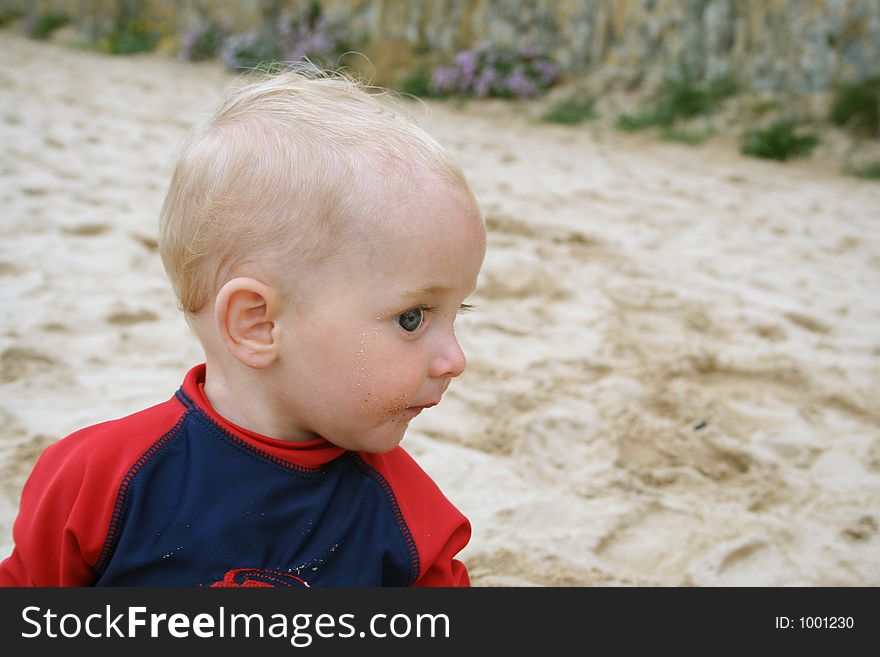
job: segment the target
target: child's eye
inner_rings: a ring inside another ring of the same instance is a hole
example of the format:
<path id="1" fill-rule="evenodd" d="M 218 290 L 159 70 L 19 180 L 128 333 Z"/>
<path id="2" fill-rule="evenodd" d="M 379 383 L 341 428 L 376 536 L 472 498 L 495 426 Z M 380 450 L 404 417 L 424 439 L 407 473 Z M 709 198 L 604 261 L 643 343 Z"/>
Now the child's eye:
<path id="1" fill-rule="evenodd" d="M 422 324 L 424 316 L 424 312 L 422 308 L 414 308 L 401 313 L 398 317 L 398 322 L 401 327 L 408 332 L 412 332 L 418 329 Z"/>

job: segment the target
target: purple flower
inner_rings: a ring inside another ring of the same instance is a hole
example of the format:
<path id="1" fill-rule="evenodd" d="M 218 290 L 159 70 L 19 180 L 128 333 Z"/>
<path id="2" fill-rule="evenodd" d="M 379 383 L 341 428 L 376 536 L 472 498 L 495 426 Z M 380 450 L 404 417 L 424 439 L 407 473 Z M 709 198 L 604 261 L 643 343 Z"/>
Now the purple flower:
<path id="1" fill-rule="evenodd" d="M 512 95 L 519 98 L 526 98 L 535 96 L 538 92 L 538 88 L 534 81 L 529 77 L 525 73 L 519 66 L 514 71 L 509 74 L 504 81 L 504 88 Z"/>
<path id="2" fill-rule="evenodd" d="M 227 22 L 219 23 L 209 21 L 201 22 L 183 34 L 180 43 L 179 58 L 186 61 L 195 61 L 204 60 L 214 56 L 229 33 L 230 27 Z"/>
<path id="3" fill-rule="evenodd" d="M 561 70 L 539 47 L 531 46 L 518 51 L 511 48 L 484 43 L 471 49 L 460 51 L 454 58 L 454 67 L 436 68 L 432 75 L 432 88 L 439 92 L 450 92 L 454 91 L 479 97 L 496 96 L 533 97 L 554 83 L 560 76 Z"/>
<path id="4" fill-rule="evenodd" d="M 253 31 L 229 37 L 225 42 L 220 53 L 220 58 L 230 69 L 251 68 L 263 62 L 277 59 L 274 44 L 263 41 L 259 32 Z"/>
<path id="5" fill-rule="evenodd" d="M 485 97 L 490 95 L 493 90 L 494 85 L 497 80 L 497 76 L 496 71 L 492 68 L 484 68 L 474 82 L 473 87 L 473 93 L 478 97 Z"/>
<path id="6" fill-rule="evenodd" d="M 308 10 L 296 15 L 286 11 L 279 17 L 276 28 L 278 46 L 286 59 L 292 61 L 298 61 L 304 58 L 308 58 L 318 63 L 332 58 L 344 50 L 348 35 L 344 26 L 329 21 L 323 16 L 314 17 Z"/>
<path id="7" fill-rule="evenodd" d="M 187 32 L 181 37 L 180 46 L 179 58 L 183 60 L 190 60 L 193 46 L 197 41 L 200 38 L 202 30 L 200 26 L 199 26 Z"/>
<path id="8" fill-rule="evenodd" d="M 546 59 L 539 59 L 531 63 L 537 73 L 542 86 L 547 87 L 551 86 L 558 78 L 560 74 L 560 68 Z"/>
<path id="9" fill-rule="evenodd" d="M 250 65 L 250 63 L 243 61 L 242 53 L 250 51 L 254 48 L 258 41 L 258 36 L 256 32 L 249 32 L 231 36 L 227 39 L 220 53 L 220 58 L 229 68 L 234 69 L 244 66 Z"/>
<path id="10" fill-rule="evenodd" d="M 476 73 L 479 60 L 479 55 L 477 51 L 471 50 L 465 50 L 458 53 L 455 57 L 455 63 L 459 68 L 463 77 L 469 78 L 473 78 Z"/>
<path id="11" fill-rule="evenodd" d="M 321 32 L 316 32 L 311 37 L 309 41 L 309 50 L 316 53 L 325 54 L 332 54 L 334 49 L 334 44 L 329 37 L 329 36 Z"/>
<path id="12" fill-rule="evenodd" d="M 431 87 L 434 92 L 445 94 L 454 91 L 458 80 L 459 70 L 454 67 L 438 67 L 432 72 Z"/>

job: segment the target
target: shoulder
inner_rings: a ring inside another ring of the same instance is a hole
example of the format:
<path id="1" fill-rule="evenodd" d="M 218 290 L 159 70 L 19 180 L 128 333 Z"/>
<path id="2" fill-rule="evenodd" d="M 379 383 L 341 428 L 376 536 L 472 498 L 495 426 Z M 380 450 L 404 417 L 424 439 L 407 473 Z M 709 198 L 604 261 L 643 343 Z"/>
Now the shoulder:
<path id="1" fill-rule="evenodd" d="M 173 397 L 167 402 L 126 417 L 81 429 L 47 448 L 40 457 L 23 488 L 18 515 L 13 530 L 15 552 L 0 570 L 0 581 L 29 582 L 40 586 L 81 585 L 91 583 L 96 579 L 94 569 L 102 553 L 119 491 L 128 472 L 165 437 L 173 435 L 187 409 Z"/>
<path id="2" fill-rule="evenodd" d="M 176 428 L 187 410 L 175 397 L 164 402 L 127 416 L 83 428 L 58 441 L 46 449 L 40 459 L 42 466 L 51 464 L 60 467 L 79 468 L 95 470 L 95 474 L 110 474 L 106 467 L 114 462 L 120 467 L 129 466 L 158 441 Z"/>
<path id="3" fill-rule="evenodd" d="M 391 492 L 392 503 L 397 505 L 406 527 L 416 547 L 420 565 L 420 574 L 416 584 L 420 586 L 467 586 L 469 581 L 466 569 L 454 556 L 468 543 L 471 533 L 470 522 L 446 497 L 435 482 L 402 447 L 398 447 L 384 454 L 361 454 L 361 458 L 383 478 Z"/>
<path id="4" fill-rule="evenodd" d="M 412 494 L 429 494 L 434 502 L 442 501 L 448 503 L 436 483 L 404 449 L 399 446 L 388 452 L 380 454 L 358 452 L 359 455 L 367 465 L 381 475 L 396 493 L 405 497 Z"/>
<path id="5" fill-rule="evenodd" d="M 393 493 L 393 497 L 415 538 L 425 540 L 429 537 L 455 531 L 460 527 L 469 527 L 467 519 L 452 503 L 441 490 L 437 484 L 403 448 L 399 447 L 384 454 L 360 454 L 361 458 L 383 478 Z"/>

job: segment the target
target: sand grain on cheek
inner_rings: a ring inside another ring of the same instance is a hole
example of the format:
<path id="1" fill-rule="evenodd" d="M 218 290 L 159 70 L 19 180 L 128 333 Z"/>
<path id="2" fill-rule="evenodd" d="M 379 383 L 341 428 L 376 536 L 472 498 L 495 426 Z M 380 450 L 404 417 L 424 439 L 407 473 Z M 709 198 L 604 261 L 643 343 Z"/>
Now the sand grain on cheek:
<path id="1" fill-rule="evenodd" d="M 375 412 L 378 402 L 373 395 L 372 389 L 373 379 L 370 374 L 369 367 L 370 355 L 373 351 L 373 346 L 382 329 L 378 328 L 371 331 L 365 331 L 361 335 L 358 347 L 353 356 L 351 372 L 353 388 L 360 397 L 362 412 Z"/>
<path id="2" fill-rule="evenodd" d="M 408 422 L 409 418 L 402 416 L 401 412 L 408 408 L 410 404 L 408 394 L 404 394 L 389 401 L 382 406 L 381 414 L 382 422 L 391 422 L 397 424 L 404 424 Z"/>
<path id="3" fill-rule="evenodd" d="M 400 414 L 410 405 L 409 395 L 406 393 L 390 399 L 384 398 L 379 391 L 375 390 L 376 382 L 376 376 L 371 373 L 369 364 L 375 352 L 375 344 L 382 331 L 381 327 L 362 333 L 358 348 L 355 352 L 352 359 L 353 365 L 352 369 L 353 385 L 360 398 L 361 410 L 366 414 L 376 419 L 376 424 L 380 425 L 389 422 L 397 424 L 405 424 L 408 419 Z"/>

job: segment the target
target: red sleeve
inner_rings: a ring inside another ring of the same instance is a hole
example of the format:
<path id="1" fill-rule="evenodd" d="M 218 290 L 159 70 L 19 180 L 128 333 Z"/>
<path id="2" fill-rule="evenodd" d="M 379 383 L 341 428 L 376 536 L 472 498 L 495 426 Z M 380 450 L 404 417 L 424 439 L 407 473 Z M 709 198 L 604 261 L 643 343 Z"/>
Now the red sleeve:
<path id="1" fill-rule="evenodd" d="M 128 417 L 81 430 L 46 449 L 38 461 L 23 489 L 18 515 L 13 528 L 15 547 L 11 556 L 0 563 L 0 586 L 91 586 L 97 578 L 94 567 L 101 556 L 120 486 L 128 471 L 149 446 L 174 426 L 184 410 L 174 399 Z"/>
<path id="2" fill-rule="evenodd" d="M 19 512 L 13 532 L 16 547 L 11 556 L 0 564 L 0 586 L 79 586 L 93 583 L 95 576 L 91 566 L 96 560 L 95 555 L 89 553 L 89 542 L 77 520 L 75 512 L 84 474 L 82 464 L 70 459 L 70 453 L 63 441 L 48 448 L 39 459 L 23 490 Z"/>
<path id="3" fill-rule="evenodd" d="M 457 587 L 469 587 L 470 582 L 466 566 L 456 556 L 467 544 L 471 535 L 471 526 L 467 519 L 443 494 L 435 483 L 401 447 L 384 454 L 361 454 L 366 462 L 382 474 L 393 490 L 399 507 L 417 548 L 419 558 L 420 572 L 414 586 Z"/>

